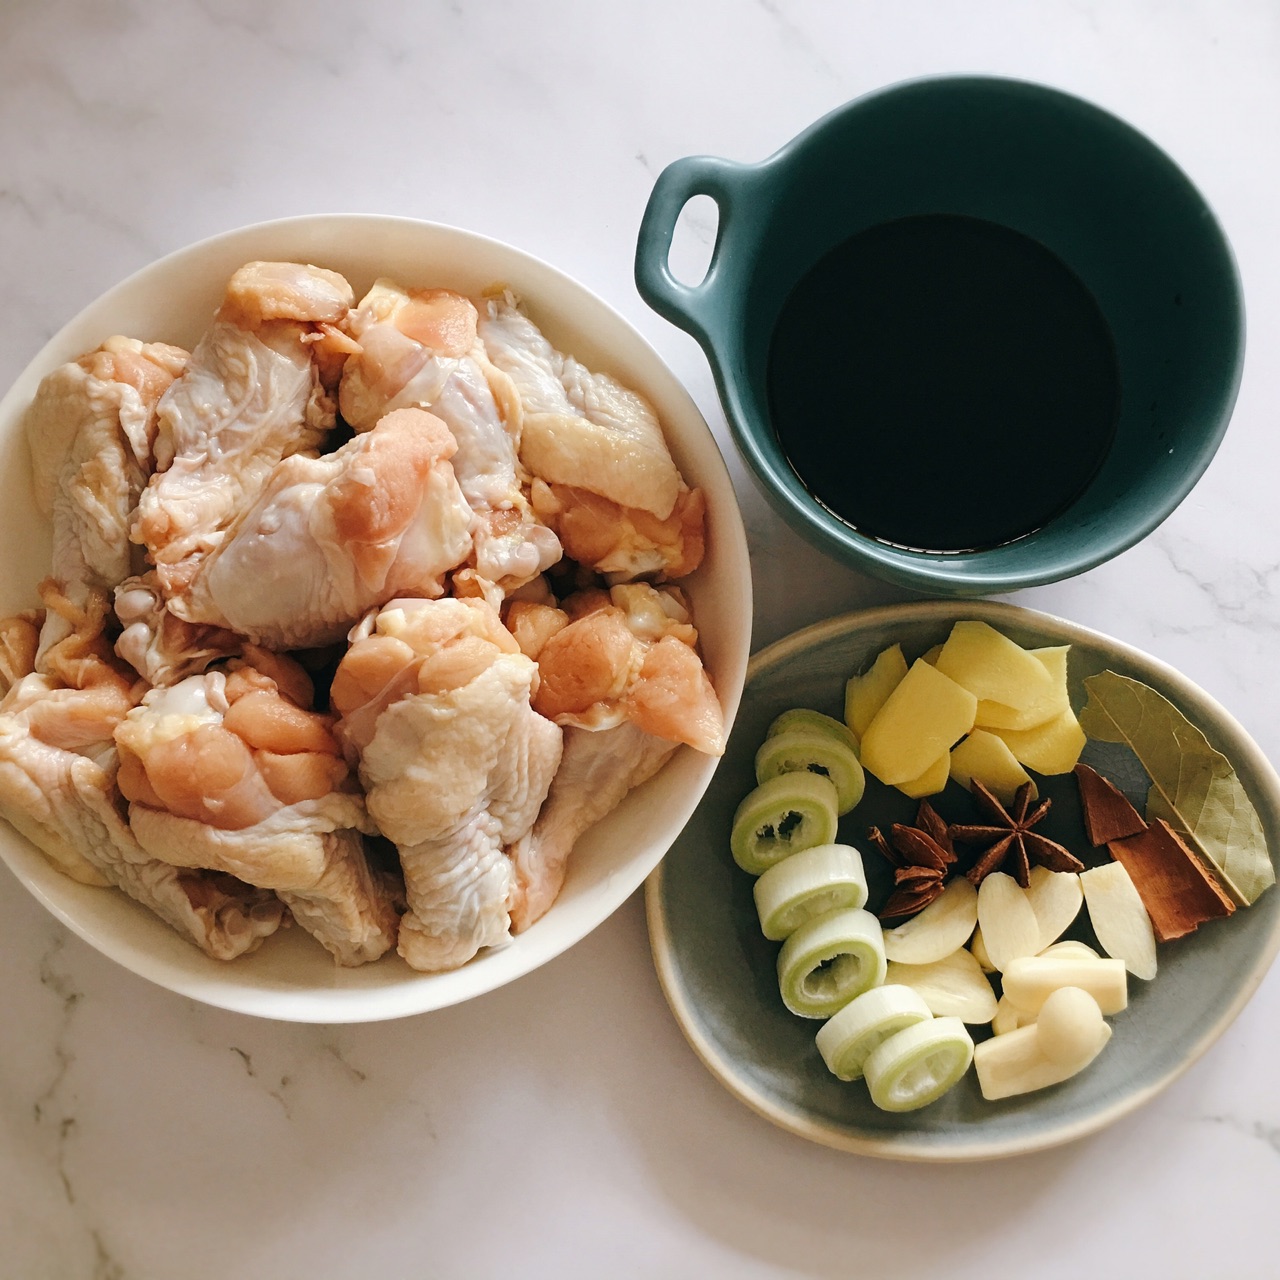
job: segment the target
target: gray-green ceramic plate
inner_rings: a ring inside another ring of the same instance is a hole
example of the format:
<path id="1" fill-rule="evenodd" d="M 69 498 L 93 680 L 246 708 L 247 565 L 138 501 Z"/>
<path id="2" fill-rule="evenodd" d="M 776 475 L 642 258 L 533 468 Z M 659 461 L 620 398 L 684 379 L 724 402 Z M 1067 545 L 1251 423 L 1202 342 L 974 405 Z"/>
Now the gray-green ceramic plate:
<path id="1" fill-rule="evenodd" d="M 734 807 L 754 784 L 753 755 L 774 715 L 804 705 L 840 715 L 845 680 L 888 644 L 901 641 L 909 660 L 943 639 L 958 618 L 981 618 L 1025 646 L 1069 643 L 1073 705 L 1084 705 L 1083 679 L 1106 668 L 1148 683 L 1174 702 L 1233 763 L 1259 813 L 1274 864 L 1280 847 L 1280 780 L 1263 753 L 1224 709 L 1174 669 L 1122 643 L 1059 619 L 998 602 L 916 602 L 837 618 L 787 637 L 754 656 L 729 748 L 699 808 L 646 886 L 647 915 L 656 968 L 671 1008 L 696 1054 L 729 1090 L 766 1119 L 815 1142 L 867 1155 L 923 1161 L 981 1160 L 1048 1148 L 1098 1130 L 1149 1100 L 1209 1048 L 1246 1004 L 1280 947 L 1280 889 L 1271 888 L 1252 906 L 1159 949 L 1160 972 L 1150 984 L 1131 979 L 1130 1007 L 1112 1019 L 1114 1035 L 1106 1050 L 1084 1073 L 1054 1088 L 996 1103 L 983 1101 L 972 1073 L 933 1106 L 901 1115 L 877 1111 L 861 1082 L 843 1083 L 827 1072 L 813 1044 L 817 1024 L 787 1013 L 778 995 L 775 965 L 778 946 L 761 937 L 753 903 L 751 878 L 734 866 L 727 847 Z M 841 822 L 841 838 L 863 847 L 875 907 L 887 890 L 887 871 L 865 842 L 866 826 L 913 817 L 915 803 L 869 779 L 865 800 Z M 1072 776 L 1041 781 L 1042 790 L 1059 798 L 1046 830 L 1084 855 L 1086 851 Z M 1105 754 L 1122 750 L 1091 743 L 1084 756 L 1115 776 L 1134 764 Z M 954 821 L 969 800 L 953 783 L 935 802 Z M 1087 939 L 1085 921 L 1072 927 Z"/>

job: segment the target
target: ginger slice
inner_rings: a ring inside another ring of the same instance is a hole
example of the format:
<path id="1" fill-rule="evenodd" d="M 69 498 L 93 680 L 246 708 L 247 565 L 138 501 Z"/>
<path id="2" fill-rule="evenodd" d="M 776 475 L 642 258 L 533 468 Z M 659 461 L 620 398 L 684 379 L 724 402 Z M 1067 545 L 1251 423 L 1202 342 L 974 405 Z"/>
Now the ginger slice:
<path id="1" fill-rule="evenodd" d="M 1156 937 L 1162 942 L 1186 935 L 1208 920 L 1230 916 L 1235 911 L 1235 903 L 1219 885 L 1190 848 L 1166 821 L 1159 819 L 1144 830 L 1122 839 L 1109 841 L 1107 846 L 1113 857 L 1127 869 L 1151 918 Z"/>
<path id="2" fill-rule="evenodd" d="M 1077 764 L 1073 771 L 1077 779 L 1087 837 L 1094 848 L 1138 834 L 1146 829 L 1146 822 L 1124 795 L 1113 783 L 1085 764 Z"/>

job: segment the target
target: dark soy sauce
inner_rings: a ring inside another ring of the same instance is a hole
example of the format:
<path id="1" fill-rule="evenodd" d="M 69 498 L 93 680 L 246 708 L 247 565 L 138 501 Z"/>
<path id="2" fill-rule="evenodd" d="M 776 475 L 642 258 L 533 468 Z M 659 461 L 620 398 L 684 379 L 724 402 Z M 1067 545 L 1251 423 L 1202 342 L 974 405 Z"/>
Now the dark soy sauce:
<path id="1" fill-rule="evenodd" d="M 767 376 L 770 410 L 779 445 L 807 490 L 848 525 L 887 543 L 921 550 L 956 552 L 1001 546 L 1037 530 L 1077 499 L 1098 470 L 1114 438 L 1121 396 L 1112 335 L 1092 295 L 1064 263 L 1040 243 L 1000 225 L 958 215 L 923 215 L 887 222 L 858 233 L 829 252 L 797 283 L 781 310 L 771 343 Z"/>

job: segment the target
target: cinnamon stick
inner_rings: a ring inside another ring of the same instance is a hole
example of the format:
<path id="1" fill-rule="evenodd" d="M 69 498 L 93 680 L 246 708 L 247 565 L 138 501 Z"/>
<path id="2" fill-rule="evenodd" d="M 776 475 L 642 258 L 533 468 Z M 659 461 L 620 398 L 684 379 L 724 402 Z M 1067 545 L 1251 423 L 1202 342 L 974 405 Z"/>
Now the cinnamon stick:
<path id="1" fill-rule="evenodd" d="M 1147 827 L 1144 819 L 1119 789 L 1110 781 L 1085 764 L 1077 764 L 1073 771 L 1077 780 L 1087 838 L 1095 848 L 1142 832 Z"/>
<path id="2" fill-rule="evenodd" d="M 1162 942 L 1183 936 L 1195 930 L 1203 921 L 1230 916 L 1235 911 L 1235 904 L 1175 830 L 1162 818 L 1150 826 L 1124 838 L 1108 841 L 1108 850 L 1128 871 L 1150 916 L 1157 939 Z"/>

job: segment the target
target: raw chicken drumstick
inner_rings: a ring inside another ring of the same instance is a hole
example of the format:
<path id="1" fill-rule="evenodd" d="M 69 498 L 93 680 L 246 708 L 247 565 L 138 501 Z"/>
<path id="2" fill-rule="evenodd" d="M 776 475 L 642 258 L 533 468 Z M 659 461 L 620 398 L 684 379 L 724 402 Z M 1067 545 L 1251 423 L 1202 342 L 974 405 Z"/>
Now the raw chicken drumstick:
<path id="1" fill-rule="evenodd" d="M 251 262 L 234 273 L 215 321 L 202 337 L 183 373 L 160 399 L 154 454 L 156 473 L 141 497 L 132 537 L 146 548 L 167 594 L 181 590 L 242 509 L 255 500 L 277 463 L 286 456 L 315 450 L 336 422 L 335 389 L 343 358 L 355 346 L 340 328 L 354 298 L 348 282 L 337 273 L 299 264 Z"/>
<path id="2" fill-rule="evenodd" d="M 44 593 L 51 614 L 58 613 L 69 633 L 45 655 L 47 672 L 21 674 L 10 666 L 5 677 L 17 677 L 0 704 L 0 812 L 64 873 L 86 885 L 116 885 L 214 958 L 231 959 L 255 949 L 280 926 L 284 909 L 275 896 L 223 875 L 181 870 L 148 854 L 138 843 L 121 815 L 122 801 L 116 785 L 118 757 L 113 738 L 115 728 L 136 703 L 143 686 L 115 660 L 101 633 L 107 603 L 101 592 L 90 593 L 84 609 L 62 597 L 49 584 Z M 17 633 L 25 626 L 31 629 L 27 650 L 34 654 L 34 626 L 29 621 L 11 620 L 5 624 L 7 655 L 19 652 Z"/>
<path id="3" fill-rule="evenodd" d="M 369 430 L 384 413 L 403 406 L 428 409 L 444 421 L 457 440 L 458 450 L 452 462 L 462 491 L 477 516 L 472 574 L 478 591 L 498 605 L 504 594 L 531 580 L 562 557 L 557 536 L 531 511 L 517 454 L 521 425 L 521 404 L 510 379 L 491 364 L 477 336 L 478 311 L 472 301 L 445 288 L 411 291 L 385 278 L 376 282 L 352 316 L 351 327 L 362 347 L 344 365 L 340 394 L 342 416 L 358 431 Z"/>
<path id="4" fill-rule="evenodd" d="M 257 665 L 239 661 L 150 693 L 114 730 L 121 760 L 119 782 L 129 805 L 129 825 L 139 844 L 154 856 L 177 866 L 220 871 L 277 894 L 298 922 L 345 966 L 375 960 L 394 945 L 397 925 L 392 885 L 369 869 L 361 834 L 372 832 L 361 795 L 354 788 L 330 730 L 329 718 L 306 709 L 311 682 L 292 660 L 262 654 Z"/>
<path id="5" fill-rule="evenodd" d="M 537 671 L 534 663 L 521 652 L 494 609 L 479 598 L 395 601 L 365 623 L 335 675 L 330 697 L 342 717 L 337 730 L 349 757 L 358 760 L 370 812 L 378 827 L 399 849 L 409 908 L 400 925 L 399 952 L 411 966 L 424 971 L 453 968 L 509 938 L 514 869 L 505 849 L 529 832 L 561 759 L 561 730 L 529 706 Z"/>
<path id="6" fill-rule="evenodd" d="M 367 611 L 403 594 L 434 598 L 443 592 L 447 573 L 465 561 L 471 549 L 474 517 L 457 483 L 451 463 L 456 447 L 453 435 L 437 417 L 416 408 L 387 413 L 372 429 L 320 458 L 294 455 L 277 464 L 254 502 L 245 507 L 181 589 L 168 596 L 168 611 L 188 622 L 222 627 L 276 649 L 315 647 L 340 640 Z"/>

